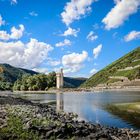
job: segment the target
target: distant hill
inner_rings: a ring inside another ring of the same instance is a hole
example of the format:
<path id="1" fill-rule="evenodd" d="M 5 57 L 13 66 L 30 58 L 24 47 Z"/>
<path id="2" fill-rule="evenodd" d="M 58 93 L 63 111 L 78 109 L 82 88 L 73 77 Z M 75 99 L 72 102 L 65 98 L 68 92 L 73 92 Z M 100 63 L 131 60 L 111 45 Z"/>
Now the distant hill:
<path id="1" fill-rule="evenodd" d="M 33 75 L 34 74 L 39 74 L 37 72 L 30 70 L 19 68 L 14 67 L 8 64 L 0 64 L 0 81 L 8 82 L 13 83 L 18 79 L 22 77 L 22 75 L 27 74 Z"/>
<path id="2" fill-rule="evenodd" d="M 80 86 L 84 88 L 89 87 L 93 87 L 107 85 L 139 85 L 140 87 L 140 47 L 137 48 L 119 59 L 116 61 L 112 63 L 103 69 L 92 76 L 85 82 Z"/>
<path id="3" fill-rule="evenodd" d="M 64 77 L 64 87 L 70 88 L 74 88 L 78 87 L 88 79 L 86 78 L 78 78 L 68 77 Z"/>

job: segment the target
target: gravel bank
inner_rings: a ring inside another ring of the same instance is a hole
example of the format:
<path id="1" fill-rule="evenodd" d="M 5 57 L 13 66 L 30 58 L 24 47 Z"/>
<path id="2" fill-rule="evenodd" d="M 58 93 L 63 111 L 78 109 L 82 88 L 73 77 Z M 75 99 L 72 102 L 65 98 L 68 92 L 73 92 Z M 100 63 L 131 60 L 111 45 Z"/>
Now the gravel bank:
<path id="1" fill-rule="evenodd" d="M 65 139 L 80 140 L 140 140 L 140 131 L 134 131 L 131 129 L 120 129 L 112 127 L 106 127 L 85 122 L 86 121 L 77 121 L 76 116 L 76 115 L 72 113 L 56 112 L 55 109 L 51 108 L 50 106 L 41 104 L 33 103 L 29 101 L 20 98 L 16 98 L 11 96 L 5 96 L 1 95 L 0 98 L 0 140 L 46 140 L 50 139 L 53 140 L 57 139 L 61 140 Z"/>

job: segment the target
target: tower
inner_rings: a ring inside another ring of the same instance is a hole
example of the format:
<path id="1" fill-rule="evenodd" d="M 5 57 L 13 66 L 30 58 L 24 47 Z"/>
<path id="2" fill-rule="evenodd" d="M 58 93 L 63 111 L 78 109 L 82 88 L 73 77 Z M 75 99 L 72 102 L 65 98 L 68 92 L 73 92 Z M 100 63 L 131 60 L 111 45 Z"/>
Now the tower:
<path id="1" fill-rule="evenodd" d="M 63 79 L 63 69 L 61 69 L 60 72 L 56 73 L 56 86 L 58 89 L 63 88 L 63 82 L 64 84 Z"/>

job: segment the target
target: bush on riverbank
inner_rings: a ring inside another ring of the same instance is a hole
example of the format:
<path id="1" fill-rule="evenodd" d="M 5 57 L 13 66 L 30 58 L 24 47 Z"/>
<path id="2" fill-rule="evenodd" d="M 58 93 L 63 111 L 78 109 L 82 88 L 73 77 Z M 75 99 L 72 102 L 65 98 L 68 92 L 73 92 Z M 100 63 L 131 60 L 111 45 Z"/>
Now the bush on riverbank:
<path id="1" fill-rule="evenodd" d="M 6 82 L 0 81 L 0 91 L 11 90 L 12 90 L 13 84 L 9 82 Z"/>

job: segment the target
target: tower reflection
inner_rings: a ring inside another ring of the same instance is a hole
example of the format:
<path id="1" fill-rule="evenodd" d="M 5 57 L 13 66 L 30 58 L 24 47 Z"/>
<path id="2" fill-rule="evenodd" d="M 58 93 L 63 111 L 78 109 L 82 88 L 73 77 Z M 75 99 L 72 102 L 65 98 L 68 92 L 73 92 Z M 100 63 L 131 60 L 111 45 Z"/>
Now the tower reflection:
<path id="1" fill-rule="evenodd" d="M 56 109 L 59 113 L 59 111 L 63 111 L 64 107 L 63 94 L 58 92 L 56 95 Z"/>

